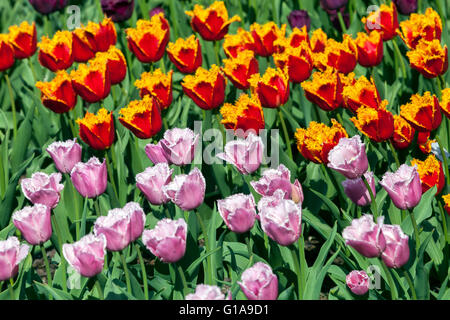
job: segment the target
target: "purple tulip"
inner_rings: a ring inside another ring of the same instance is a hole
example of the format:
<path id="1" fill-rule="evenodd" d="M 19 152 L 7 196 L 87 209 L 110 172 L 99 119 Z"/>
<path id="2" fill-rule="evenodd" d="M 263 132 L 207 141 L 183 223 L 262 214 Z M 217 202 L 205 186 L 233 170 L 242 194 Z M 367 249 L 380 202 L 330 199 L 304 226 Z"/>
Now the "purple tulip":
<path id="1" fill-rule="evenodd" d="M 408 245 L 409 237 L 404 234 L 399 225 L 382 225 L 382 232 L 386 240 L 386 247 L 382 254 L 382 258 L 385 264 L 390 268 L 399 268 L 408 262 L 410 256 L 409 243 Z"/>
<path id="2" fill-rule="evenodd" d="M 386 241 L 381 230 L 383 225 L 384 217 L 378 217 L 376 225 L 373 221 L 373 215 L 367 214 L 358 219 L 354 219 L 350 225 L 343 230 L 342 235 L 345 240 L 347 245 L 349 245 L 362 255 L 368 258 L 378 257 L 383 251 L 386 245 Z"/>
<path id="3" fill-rule="evenodd" d="M 107 243 L 107 249 L 111 251 L 120 251 L 127 247 L 132 242 L 141 236 L 143 232 L 146 218 L 144 212 L 138 203 L 134 202 L 131 202 L 126 204 L 123 208 L 110 209 L 107 216 L 100 216 L 96 221 L 94 225 L 94 234 L 97 236 L 102 234 L 106 237 Z"/>
<path id="4" fill-rule="evenodd" d="M 347 4 L 348 0 L 320 0 L 320 5 L 326 10 L 334 10 L 339 9 L 343 7 Z"/>
<path id="5" fill-rule="evenodd" d="M 68 1 L 66 0 L 29 0 L 29 3 L 33 6 L 35 10 L 42 14 L 48 15 L 47 14 L 63 9 L 66 5 L 67 6 Z"/>
<path id="6" fill-rule="evenodd" d="M 245 195 L 241 193 L 239 194 L 235 194 L 226 198 L 222 200 L 217 200 L 217 207 L 219 212 L 225 223 L 231 231 L 238 233 L 243 233 L 249 231 L 253 226 L 255 221 L 256 215 L 255 201 L 252 195 Z"/>
<path id="7" fill-rule="evenodd" d="M 156 7 L 152 9 L 149 12 L 149 14 L 150 18 L 155 15 L 161 13 L 163 13 L 165 16 L 165 12 L 163 8 L 159 7 Z"/>
<path id="8" fill-rule="evenodd" d="M 145 230 L 142 238 L 143 242 L 153 255 L 161 259 L 162 262 L 169 263 L 177 262 L 185 255 L 186 245 L 187 223 L 182 219 L 172 220 L 166 218 L 159 221 L 153 230 Z"/>
<path id="9" fill-rule="evenodd" d="M 36 204 L 33 206 L 28 206 L 14 213 L 12 217 L 13 222 L 17 229 L 19 229 L 26 241 L 32 245 L 38 245 L 43 243 L 49 240 L 52 234 L 51 215 L 51 209 L 44 205 L 40 204 Z"/>
<path id="10" fill-rule="evenodd" d="M 47 206 L 51 208 L 55 208 L 60 200 L 60 193 L 63 189 L 64 185 L 59 183 L 62 177 L 60 173 L 55 173 L 48 175 L 42 172 L 37 172 L 33 174 L 31 178 L 26 178 L 21 181 L 21 187 L 24 194 L 26 198 L 30 200 L 34 204 L 42 204 Z"/>
<path id="11" fill-rule="evenodd" d="M 204 178 L 200 170 L 196 167 L 187 175 L 183 174 L 175 176 L 172 182 L 167 185 L 162 187 L 165 196 L 182 209 L 186 211 L 195 209 L 202 204 L 204 200 L 206 187 L 206 183 Z"/>
<path id="12" fill-rule="evenodd" d="M 134 7 L 134 0 L 101 0 L 101 5 L 103 13 L 112 18 L 113 22 L 118 22 L 125 21 L 129 19 L 133 13 Z"/>
<path id="13" fill-rule="evenodd" d="M 73 268 L 80 274 L 85 277 L 92 277 L 102 272 L 104 264 L 104 259 L 106 252 L 106 246 L 107 242 L 106 237 L 102 234 L 96 236 L 92 234 L 88 234 L 80 239 L 80 240 L 72 244 L 63 244 L 63 254 L 68 263 Z"/>
<path id="14" fill-rule="evenodd" d="M 354 179 L 348 179 L 342 182 L 342 185 L 344 189 L 345 194 L 349 197 L 352 202 L 359 206 L 366 206 L 371 203 L 371 199 L 370 194 L 362 178 L 358 178 Z M 374 196 L 376 195 L 375 182 L 373 172 L 365 172 L 364 176 L 368 182 Z"/>
<path id="15" fill-rule="evenodd" d="M 172 181 L 172 177 L 173 169 L 170 169 L 167 163 L 159 163 L 154 166 L 146 168 L 145 171 L 136 175 L 136 184 L 138 188 L 142 191 L 149 202 L 154 205 L 160 205 L 165 203 L 169 201 L 169 198 L 167 198 L 162 190 L 162 187 L 167 185 Z"/>
<path id="16" fill-rule="evenodd" d="M 416 167 L 412 167 L 405 164 L 402 164 L 395 173 L 389 172 L 385 173 L 380 183 L 387 192 L 396 207 L 402 210 L 410 209 L 416 206 L 420 202 L 422 194 L 422 190 L 420 177 Z"/>
<path id="17" fill-rule="evenodd" d="M 188 300 L 231 300 L 231 294 L 228 290 L 228 296 L 226 297 L 224 293 L 220 290 L 220 288 L 214 285 L 212 285 L 198 284 L 195 290 L 195 293 L 186 295 L 185 299 Z"/>
<path id="18" fill-rule="evenodd" d="M 107 183 L 107 169 L 105 159 L 101 164 L 98 158 L 92 156 L 87 163 L 80 162 L 75 165 L 71 172 L 71 179 L 73 184 L 77 190 L 83 197 L 92 198 L 100 195 L 106 191 Z"/>
<path id="19" fill-rule="evenodd" d="M 409 15 L 417 11 L 417 0 L 393 0 L 393 1 L 397 8 L 400 13 L 404 15 Z"/>
<path id="20" fill-rule="evenodd" d="M 167 159 L 164 151 L 161 145 L 161 141 L 156 144 L 148 144 L 145 146 L 145 150 L 146 154 L 151 161 L 155 164 L 162 163 L 168 163 L 170 164 L 169 160 Z"/>
<path id="21" fill-rule="evenodd" d="M 367 293 L 369 289 L 369 277 L 366 272 L 361 270 L 362 271 L 352 270 L 346 277 L 346 281 L 347 285 L 352 292 L 357 295 L 363 295 Z"/>
<path id="22" fill-rule="evenodd" d="M 300 206 L 290 199 L 284 199 L 285 193 L 281 190 L 276 190 L 273 196 L 267 196 L 262 198 L 258 203 L 258 208 L 261 225 L 263 230 L 271 239 L 284 246 L 290 245 L 297 241 L 301 233 L 301 223 L 302 211 Z"/>
<path id="23" fill-rule="evenodd" d="M 164 133 L 164 139 L 160 140 L 160 144 L 169 162 L 178 166 L 189 164 L 193 161 L 195 154 L 195 148 L 198 143 L 199 135 L 194 133 L 191 129 L 187 128 L 183 129 L 177 128 L 172 129 L 168 130 Z"/>
<path id="24" fill-rule="evenodd" d="M 282 189 L 285 193 L 285 199 L 293 199 L 296 203 L 303 202 L 303 191 L 300 183 L 296 179 L 293 185 L 290 181 L 290 171 L 281 163 L 277 169 L 268 169 L 263 172 L 262 176 L 259 181 L 251 181 L 250 183 L 257 193 L 263 196 L 272 196 L 277 189 Z"/>
<path id="25" fill-rule="evenodd" d="M 276 300 L 278 296 L 278 278 L 273 272 L 270 266 L 262 262 L 257 262 L 250 268 L 246 270 L 242 273 L 241 280 L 238 284 L 239 284 L 241 289 L 249 300 Z"/>
<path id="26" fill-rule="evenodd" d="M 310 30 L 311 24 L 311 20 L 306 10 L 293 10 L 288 16 L 288 20 L 290 25 L 292 29 L 296 28 L 300 29 L 304 26 L 306 26 L 308 32 Z"/>
<path id="27" fill-rule="evenodd" d="M 336 146 L 332 149 L 330 151 L 328 155 L 328 167 L 342 174 L 349 179 L 354 179 L 359 178 L 368 170 L 368 161 L 364 143 L 362 143 L 359 134 L 350 138 L 341 138 Z"/>
<path id="28" fill-rule="evenodd" d="M 16 236 L 12 236 L 5 240 L 0 242 L 0 281 L 4 281 L 17 276 L 19 264 L 26 258 L 31 247 L 25 244 L 21 245 L 19 241 Z"/>
<path id="29" fill-rule="evenodd" d="M 221 153 L 217 154 L 217 157 L 235 166 L 240 173 L 245 174 L 249 174 L 254 172 L 260 167 L 263 155 L 263 150 L 264 146 L 261 138 L 252 133 L 250 133 L 244 141 L 244 139 L 234 140 L 227 143 L 226 144 L 224 149 L 226 153 Z"/>
<path id="30" fill-rule="evenodd" d="M 73 168 L 75 164 L 81 161 L 82 147 L 76 142 L 77 140 L 75 137 L 73 140 L 69 140 L 62 142 L 60 141 L 50 144 L 46 150 L 52 158 L 58 171 L 62 173 L 70 173 Z"/>

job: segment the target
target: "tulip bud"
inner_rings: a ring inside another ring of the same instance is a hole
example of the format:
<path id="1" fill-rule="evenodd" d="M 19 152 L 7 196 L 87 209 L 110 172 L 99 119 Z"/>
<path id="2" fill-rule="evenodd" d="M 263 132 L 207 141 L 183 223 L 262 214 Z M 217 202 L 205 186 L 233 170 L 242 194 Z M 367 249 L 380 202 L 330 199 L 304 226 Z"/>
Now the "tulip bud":
<path id="1" fill-rule="evenodd" d="M 377 223 L 373 223 L 373 217 L 369 214 L 364 214 L 361 218 L 352 220 L 351 226 L 346 227 L 341 234 L 345 240 L 347 245 L 349 245 L 362 255 L 368 258 L 378 257 L 383 251 L 386 245 L 386 241 L 381 230 L 383 224 L 384 216 L 378 217 Z"/>
<path id="2" fill-rule="evenodd" d="M 48 175 L 42 172 L 35 172 L 31 178 L 26 178 L 21 181 L 21 187 L 25 197 L 29 200 L 34 204 L 42 204 L 47 206 L 51 208 L 55 208 L 60 200 L 60 193 L 63 189 L 64 185 L 59 183 L 62 177 L 60 173 L 55 173 Z"/>
<path id="3" fill-rule="evenodd" d="M 243 233 L 249 231 L 253 227 L 256 217 L 256 211 L 254 199 L 252 195 L 245 195 L 241 193 L 239 194 L 235 194 L 226 198 L 222 200 L 217 200 L 217 207 L 220 214 L 225 223 L 231 231 L 238 233 Z"/>
<path id="4" fill-rule="evenodd" d="M 92 156 L 87 163 L 80 162 L 75 165 L 71 172 L 71 179 L 74 186 L 80 194 L 84 197 L 93 198 L 100 195 L 106 191 L 107 183 L 107 169 L 105 159 L 101 164 L 98 158 Z"/>
<path id="5" fill-rule="evenodd" d="M 362 143 L 359 135 L 356 135 L 351 138 L 341 138 L 336 146 L 328 153 L 328 167 L 342 174 L 349 179 L 354 179 L 359 178 L 368 170 L 368 161 L 364 143 Z"/>
<path id="6" fill-rule="evenodd" d="M 241 280 L 238 284 L 239 284 L 246 297 L 250 300 L 276 300 L 278 296 L 278 278 L 273 272 L 270 266 L 262 262 L 256 262 L 251 268 L 247 269 L 242 273 Z"/>
<path id="7" fill-rule="evenodd" d="M 165 203 L 170 200 L 163 194 L 165 193 L 161 189 L 172 181 L 172 177 L 173 169 L 170 169 L 167 163 L 159 163 L 154 166 L 146 168 L 145 171 L 136 175 L 136 186 L 142 191 L 149 202 L 154 205 L 160 205 Z"/>
<path id="8" fill-rule="evenodd" d="M 26 241 L 32 245 L 37 245 L 42 244 L 48 240 L 49 240 L 52 234 L 51 215 L 51 208 L 41 204 L 37 204 L 32 207 L 28 206 L 19 211 L 15 212 L 12 217 L 13 222 L 17 229 L 19 229 Z"/>
<path id="9" fill-rule="evenodd" d="M 264 196 L 258 203 L 258 209 L 262 230 L 273 240 L 284 247 L 292 244 L 297 241 L 301 233 L 301 222 L 302 212 L 301 207 L 297 205 L 294 201 L 284 199 L 285 192 L 279 189 L 274 192 L 273 196 Z"/>
<path id="10" fill-rule="evenodd" d="M 111 251 L 120 251 L 127 247 L 130 243 L 140 237 L 144 229 L 146 219 L 144 212 L 138 203 L 134 202 L 129 202 L 122 208 L 110 209 L 107 216 L 102 216 L 98 217 L 94 225 L 94 234 L 98 237 L 101 233 L 106 237 L 107 243 L 106 248 Z"/>
<path id="11" fill-rule="evenodd" d="M 252 133 L 250 133 L 245 140 L 235 140 L 227 142 L 225 146 L 225 153 L 221 153 L 217 154 L 217 157 L 224 160 L 229 163 L 234 165 L 239 172 L 243 174 L 250 174 L 256 171 L 260 166 L 262 159 L 264 146 L 261 138 L 257 136 Z"/>
<path id="12" fill-rule="evenodd" d="M 106 15 L 106 16 L 111 17 L 114 22 L 119 22 L 128 20 L 131 16 L 133 12 L 134 8 L 134 0 L 101 0 L 101 4 L 102 10 Z"/>
<path id="13" fill-rule="evenodd" d="M 229 290 L 227 298 L 222 292 L 218 286 L 212 285 L 211 285 L 200 284 L 196 286 L 195 293 L 193 293 L 186 295 L 185 300 L 231 300 L 231 294 Z"/>
<path id="14" fill-rule="evenodd" d="M 172 128 L 174 129 L 167 130 L 164 134 L 164 138 L 160 141 L 160 145 L 163 151 L 166 158 L 171 163 L 180 166 L 189 164 L 193 161 L 195 154 L 195 150 L 198 143 L 199 135 L 194 133 L 191 129 L 187 128 L 182 129 L 178 128 Z"/>
<path id="15" fill-rule="evenodd" d="M 0 273 L 0 281 L 4 281 L 12 278 L 16 276 L 18 272 L 18 268 L 20 263 L 26 258 L 30 250 L 29 246 L 25 244 L 21 245 L 19 241 L 15 236 L 11 236 L 6 240 L 0 242 L 0 266 L 1 264 Z"/>
<path id="16" fill-rule="evenodd" d="M 352 202 L 359 206 L 366 206 L 371 203 L 371 199 L 370 194 L 364 182 L 361 177 L 354 179 L 348 179 L 342 182 L 344 189 L 345 194 L 349 197 Z M 367 172 L 363 175 L 368 182 L 374 196 L 376 195 L 375 185 L 375 181 L 373 176 L 373 172 Z"/>
<path id="17" fill-rule="evenodd" d="M 102 272 L 104 264 L 104 259 L 106 252 L 106 247 L 107 241 L 105 235 L 101 234 L 98 237 L 92 234 L 88 234 L 80 239 L 80 240 L 72 244 L 63 244 L 62 250 L 64 257 L 72 268 L 73 268 L 80 274 L 85 277 L 92 277 Z"/>
<path id="18" fill-rule="evenodd" d="M 409 246 L 408 242 L 410 238 L 405 234 L 403 232 L 399 225 L 382 225 L 382 232 L 386 241 L 386 247 L 382 254 L 382 258 L 385 264 L 390 268 L 399 268 L 408 262 L 410 254 Z"/>
<path id="19" fill-rule="evenodd" d="M 352 270 L 346 277 L 346 281 L 347 285 L 352 292 L 357 295 L 363 295 L 367 293 L 369 289 L 369 277 L 366 272 L 361 270 L 362 271 Z"/>
<path id="20" fill-rule="evenodd" d="M 405 164 L 402 164 L 395 173 L 389 172 L 385 173 L 385 174 L 380 182 L 380 184 L 387 192 L 396 207 L 402 210 L 407 210 L 415 207 L 420 201 L 422 193 L 422 190 L 420 177 L 416 167 L 411 167 Z"/>
<path id="21" fill-rule="evenodd" d="M 306 26 L 308 31 L 310 30 L 311 24 L 311 20 L 306 10 L 293 10 L 288 16 L 288 20 L 290 25 L 292 29 L 296 28 L 300 29 L 304 26 Z"/>
<path id="22" fill-rule="evenodd" d="M 73 140 L 61 141 L 54 142 L 48 146 L 47 151 L 49 153 L 53 160 L 57 169 L 62 173 L 70 173 L 75 165 L 77 163 L 81 161 L 81 157 L 82 149 L 80 145 L 76 142 L 77 140 L 75 137 Z"/>
<path id="23" fill-rule="evenodd" d="M 192 210 L 198 207 L 202 204 L 204 200 L 206 187 L 206 183 L 204 178 L 200 170 L 196 167 L 187 175 L 183 174 L 175 176 L 172 182 L 162 188 L 164 195 L 183 210 L 187 211 Z"/>
<path id="24" fill-rule="evenodd" d="M 172 220 L 166 218 L 159 221 L 153 230 L 145 230 L 142 237 L 142 241 L 151 252 L 151 253 L 160 258 L 162 262 L 169 263 L 173 263 L 178 261 L 185 255 L 186 245 L 187 223 L 182 219 Z"/>

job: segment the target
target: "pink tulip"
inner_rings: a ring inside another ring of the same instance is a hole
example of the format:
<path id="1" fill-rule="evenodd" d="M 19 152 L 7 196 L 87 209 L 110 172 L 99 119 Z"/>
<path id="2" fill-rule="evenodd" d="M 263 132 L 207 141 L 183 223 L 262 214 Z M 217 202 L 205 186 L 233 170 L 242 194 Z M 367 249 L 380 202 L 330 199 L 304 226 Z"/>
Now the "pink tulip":
<path id="1" fill-rule="evenodd" d="M 168 163 L 170 164 L 161 145 L 161 141 L 156 144 L 148 144 L 145 146 L 145 150 L 146 154 L 148 157 L 155 165 L 159 163 Z"/>
<path id="2" fill-rule="evenodd" d="M 277 169 L 268 169 L 263 172 L 262 176 L 259 181 L 252 181 L 250 182 L 252 186 L 256 192 L 263 196 L 272 196 L 277 189 L 282 189 L 285 193 L 285 199 L 293 199 L 296 203 L 298 202 L 302 203 L 304 198 L 303 193 L 302 187 L 298 180 L 295 180 L 294 185 L 290 181 L 290 171 L 281 163 Z"/>
<path id="3" fill-rule="evenodd" d="M 256 171 L 260 167 L 263 155 L 263 150 L 264 146 L 261 138 L 252 133 L 250 133 L 244 141 L 244 139 L 234 140 L 226 143 L 225 148 L 225 153 L 217 154 L 217 157 L 235 166 L 240 173 L 245 174 L 250 174 Z"/>
<path id="4" fill-rule="evenodd" d="M 369 277 L 366 272 L 361 270 L 362 271 L 352 270 L 346 277 L 346 281 L 347 285 L 352 292 L 357 295 L 363 295 L 367 293 L 369 289 Z"/>
<path id="5" fill-rule="evenodd" d="M 271 239 L 284 246 L 290 245 L 297 241 L 301 233 L 301 221 L 302 211 L 300 206 L 290 199 L 284 199 L 285 193 L 281 190 L 276 190 L 273 196 L 266 196 L 261 199 L 258 204 L 258 208 L 261 225 L 263 230 Z"/>
<path id="6" fill-rule="evenodd" d="M 345 194 L 349 197 L 352 202 L 359 206 L 366 206 L 371 203 L 371 199 L 370 194 L 362 178 L 357 178 L 355 179 L 348 179 L 342 182 L 344 189 Z M 374 196 L 376 195 L 375 184 L 374 176 L 372 172 L 365 172 L 364 176 L 368 182 Z"/>
<path id="7" fill-rule="evenodd" d="M 12 218 L 13 222 L 17 229 L 19 229 L 26 241 L 32 245 L 38 245 L 43 243 L 49 240 L 52 234 L 51 215 L 51 208 L 41 204 L 37 204 L 33 206 L 28 206 L 19 211 L 15 212 Z"/>
<path id="8" fill-rule="evenodd" d="M 349 245 L 362 255 L 368 258 L 378 257 L 382 253 L 386 246 L 386 242 L 381 229 L 383 225 L 384 217 L 378 217 L 376 225 L 373 221 L 373 215 L 367 214 L 359 218 L 352 221 L 351 225 L 345 228 L 342 233 L 343 238 L 346 240 L 346 244 Z"/>
<path id="9" fill-rule="evenodd" d="M 332 149 L 330 151 L 328 155 L 328 167 L 342 174 L 349 179 L 355 179 L 360 177 L 368 170 L 368 161 L 364 143 L 362 143 L 359 134 L 350 138 L 341 138 L 336 146 Z"/>
<path id="10" fill-rule="evenodd" d="M 72 244 L 63 244 L 63 254 L 68 263 L 80 274 L 85 277 L 92 277 L 102 272 L 104 264 L 104 257 L 106 253 L 106 246 L 107 242 L 106 237 L 102 234 L 96 236 L 92 234 L 88 234 L 80 239 L 80 240 Z"/>
<path id="11" fill-rule="evenodd" d="M 175 176 L 172 182 L 162 188 L 165 195 L 169 199 L 183 210 L 187 211 L 192 210 L 200 206 L 204 201 L 206 185 L 205 180 L 200 170 L 196 167 L 187 175 L 183 174 Z"/>
<path id="12" fill-rule="evenodd" d="M 63 142 L 59 141 L 58 142 L 54 142 L 48 146 L 47 151 L 52 158 L 58 171 L 62 173 L 70 173 L 73 168 L 75 164 L 81 161 L 82 147 L 76 141 L 78 140 L 75 138 L 72 140 L 68 140 Z"/>
<path id="13" fill-rule="evenodd" d="M 199 284 L 196 288 L 195 293 L 186 295 L 185 299 L 188 300 L 231 300 L 231 295 L 229 291 L 227 298 L 222 292 L 218 286 L 212 285 Z"/>
<path id="14" fill-rule="evenodd" d="M 42 204 L 47 206 L 51 208 L 55 208 L 60 200 L 60 193 L 63 189 L 64 185 L 59 183 L 62 177 L 60 173 L 55 173 L 48 175 L 42 172 L 35 172 L 31 178 L 26 178 L 21 181 L 21 187 L 24 194 L 26 198 L 30 200 L 34 204 Z"/>
<path id="15" fill-rule="evenodd" d="M 139 204 L 135 202 L 131 202 L 126 204 L 123 208 L 110 209 L 107 216 L 102 216 L 98 217 L 94 225 L 94 234 L 97 236 L 102 234 L 106 237 L 107 243 L 107 249 L 111 251 L 120 251 L 127 247 L 132 242 L 141 236 L 145 225 L 145 215 Z"/>
<path id="16" fill-rule="evenodd" d="M 243 272 L 241 278 L 241 282 L 237 282 L 240 286 L 246 297 L 250 300 L 276 300 L 278 296 L 278 280 L 277 276 L 273 273 L 271 267 L 267 264 L 260 262 L 256 262 L 252 267 L 248 269 Z"/>
<path id="17" fill-rule="evenodd" d="M 100 195 L 106 191 L 107 183 L 107 169 L 105 159 L 101 164 L 98 158 L 92 156 L 87 163 L 80 162 L 75 165 L 71 172 L 71 179 L 73 184 L 79 193 L 84 197 L 93 198 Z"/>
<path id="18" fill-rule="evenodd" d="M 182 219 L 172 220 L 166 218 L 159 221 L 153 230 L 144 230 L 143 236 L 142 238 L 143 242 L 153 255 L 161 259 L 162 262 L 169 263 L 177 262 L 179 260 L 185 255 L 186 245 L 187 223 Z"/>
<path id="19" fill-rule="evenodd" d="M 16 276 L 18 272 L 19 265 L 27 256 L 31 247 L 25 244 L 21 245 L 19 241 L 16 236 L 12 236 L 5 240 L 0 242 L 0 281 L 4 281 Z"/>
<path id="20" fill-rule="evenodd" d="M 231 231 L 238 233 L 243 233 L 249 231 L 253 226 L 255 221 L 256 215 L 255 201 L 252 195 L 245 195 L 241 193 L 230 196 L 225 199 L 217 201 L 217 207 L 219 212 L 225 223 Z"/>
<path id="21" fill-rule="evenodd" d="M 410 209 L 416 206 L 420 202 L 422 194 L 422 190 L 420 177 L 416 167 L 411 167 L 405 164 L 402 164 L 395 173 L 390 172 L 386 172 L 379 184 L 386 190 L 394 204 L 398 208 L 404 210 Z"/>
<path id="22" fill-rule="evenodd" d="M 410 256 L 409 243 L 408 245 L 409 238 L 402 230 L 399 225 L 382 225 L 382 233 L 386 240 L 386 247 L 382 254 L 382 258 L 386 265 L 390 268 L 400 268 L 408 262 Z"/>
<path id="23" fill-rule="evenodd" d="M 160 140 L 160 144 L 169 162 L 178 166 L 189 164 L 193 161 L 195 154 L 195 148 L 198 143 L 199 135 L 194 133 L 191 129 L 187 128 L 183 129 L 177 128 L 172 129 L 168 130 L 164 133 L 164 139 Z"/>
<path id="24" fill-rule="evenodd" d="M 146 168 L 145 171 L 136 175 L 136 184 L 138 188 L 142 191 L 149 202 L 154 205 L 160 205 L 165 203 L 170 200 L 163 194 L 162 187 L 167 185 L 172 181 L 172 177 L 173 169 L 171 169 L 167 163 L 159 163 L 154 166 Z"/>

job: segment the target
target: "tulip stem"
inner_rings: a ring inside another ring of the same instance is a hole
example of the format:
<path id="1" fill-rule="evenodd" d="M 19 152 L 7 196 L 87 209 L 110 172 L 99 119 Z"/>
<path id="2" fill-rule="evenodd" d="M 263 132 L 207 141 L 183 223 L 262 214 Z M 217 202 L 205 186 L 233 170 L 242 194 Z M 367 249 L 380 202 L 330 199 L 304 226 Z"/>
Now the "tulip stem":
<path id="1" fill-rule="evenodd" d="M 291 160 L 293 160 L 293 155 L 291 147 L 291 142 L 289 136 L 284 118 L 281 110 L 282 106 L 281 105 L 278 109 L 278 112 L 280 120 L 285 138 L 285 143 L 287 147 L 288 153 Z"/>
<path id="2" fill-rule="evenodd" d="M 386 141 L 388 142 L 387 143 L 389 147 L 394 158 L 395 162 L 397 166 L 398 169 L 400 166 L 400 162 L 396 151 L 390 139 Z"/>
<path id="3" fill-rule="evenodd" d="M 188 292 L 188 288 L 187 283 L 183 270 L 180 265 L 179 265 L 175 263 L 177 269 L 181 280 L 182 281 L 183 289 L 183 295 L 185 296 Z"/>
<path id="4" fill-rule="evenodd" d="M 342 15 L 340 11 L 341 10 L 337 10 L 338 18 L 341 29 L 342 29 L 342 33 L 347 33 L 347 28 L 346 28 L 344 20 Z"/>
<path id="5" fill-rule="evenodd" d="M 129 273 L 127 266 L 125 257 L 124 250 L 120 252 L 119 253 L 119 254 L 121 257 L 122 262 L 125 275 L 126 281 L 127 290 L 130 295 L 132 295 L 131 286 L 130 278 Z"/>
<path id="6" fill-rule="evenodd" d="M 136 243 L 135 242 L 135 247 L 137 251 L 138 256 L 142 274 L 143 283 L 145 299 L 148 300 L 149 300 L 148 286 L 146 268 L 145 270 L 145 265 L 140 248 L 140 246 Z"/>
<path id="7" fill-rule="evenodd" d="M 399 48 L 397 42 L 396 38 L 393 38 L 392 41 L 393 46 L 395 51 L 398 56 L 400 62 L 403 78 L 405 80 L 407 76 L 406 75 L 406 69 L 401 53 Z"/>
<path id="8" fill-rule="evenodd" d="M 137 167 L 138 172 L 142 172 L 143 171 L 143 167 L 141 158 L 139 153 L 140 149 L 139 144 L 139 138 L 135 136 L 135 144 L 134 142 L 135 150 L 137 159 L 137 163 L 138 169 Z"/>
<path id="9" fill-rule="evenodd" d="M 13 132 L 14 140 L 17 136 L 17 125 L 16 112 L 16 108 L 13 91 L 10 79 L 7 73 L 5 71 L 5 77 L 8 89 L 10 100 L 12 112 L 13 122 Z"/>
<path id="10" fill-rule="evenodd" d="M 197 209 L 196 214 L 197 218 L 201 228 L 203 235 L 206 249 L 206 253 L 210 253 L 209 241 L 205 225 L 200 214 L 198 210 Z M 213 278 L 212 273 L 212 265 L 211 256 L 210 254 L 207 258 L 207 260 L 208 272 L 205 271 L 205 278 L 209 278 L 208 279 L 207 285 L 208 284 L 212 285 Z"/>
<path id="11" fill-rule="evenodd" d="M 299 263 L 299 259 L 296 252 L 296 248 L 293 246 L 292 246 L 290 252 L 291 250 L 291 253 L 294 265 L 295 270 L 297 277 L 297 290 L 298 290 L 297 294 L 298 294 L 297 298 L 298 300 L 302 300 L 303 299 L 303 295 L 302 291 L 303 291 L 302 287 L 301 272 Z"/>
<path id="12" fill-rule="evenodd" d="M 253 258 L 252 247 L 250 241 L 251 238 L 250 234 L 250 230 L 249 233 L 245 238 L 245 240 L 247 247 L 249 257 L 249 261 L 251 261 Z"/>
<path id="13" fill-rule="evenodd" d="M 178 18 L 179 18 L 177 14 L 175 4 L 175 0 L 170 0 L 169 5 L 170 13 L 171 17 L 171 21 L 173 21 L 174 39 L 176 39 L 179 37 L 178 28 L 179 30 L 178 22 Z"/>
<path id="14" fill-rule="evenodd" d="M 221 62 L 219 56 L 219 49 L 220 51 L 219 46 L 219 41 L 215 40 L 217 41 L 214 41 L 214 49 L 216 61 L 218 67 L 220 67 Z"/>
<path id="15" fill-rule="evenodd" d="M 377 206 L 376 199 L 373 192 L 371 187 L 370 187 L 369 183 L 364 175 L 361 176 L 361 177 L 370 195 L 371 201 L 373 208 L 374 218 L 377 219 L 378 217 L 378 210 Z"/>
<path id="16" fill-rule="evenodd" d="M 420 247 L 420 240 L 418 227 L 415 219 L 413 210 L 411 210 L 409 211 L 411 220 L 414 230 L 415 239 L 416 243 L 416 251 L 417 253 Z"/>
<path id="17" fill-rule="evenodd" d="M 302 290 L 304 290 L 306 283 L 306 275 L 308 268 L 307 263 L 305 258 L 304 243 L 304 236 L 303 231 L 302 231 L 298 241 L 298 249 L 300 261 L 300 272 L 301 286 Z M 303 291 L 300 296 L 303 297 Z"/>
<path id="18" fill-rule="evenodd" d="M 100 300 L 104 300 L 104 296 L 103 291 L 101 287 L 100 282 L 98 278 L 98 274 L 96 277 L 95 286 L 97 291 L 99 295 Z"/>
<path id="19" fill-rule="evenodd" d="M 98 216 L 101 216 L 102 215 L 101 212 L 99 204 L 99 197 L 96 197 L 95 201 L 94 202 L 94 207 L 96 212 Z"/>
<path id="20" fill-rule="evenodd" d="M 439 146 L 443 161 L 444 171 L 447 182 L 446 190 L 448 190 L 450 187 L 450 178 L 448 164 L 447 158 L 441 141 L 438 135 L 436 135 L 435 138 Z"/>
<path id="21" fill-rule="evenodd" d="M 111 181 L 111 182 L 115 196 L 118 202 L 119 202 L 119 199 L 117 190 L 114 177 L 113 174 L 110 162 L 107 150 L 105 150 L 105 154 L 107 169 L 108 174 Z"/>
<path id="22" fill-rule="evenodd" d="M 409 272 L 405 269 L 404 268 L 403 272 L 406 279 L 410 288 L 413 299 L 413 300 L 417 300 L 417 297 L 416 293 L 415 288 L 410 276 L 409 277 Z"/>
<path id="23" fill-rule="evenodd" d="M 381 264 L 385 273 L 391 293 L 391 300 L 396 300 L 398 299 L 397 294 L 398 296 L 397 289 L 396 287 L 395 287 L 393 279 L 391 274 L 388 268 L 384 262 L 385 261 L 381 261 Z"/>
<path id="24" fill-rule="evenodd" d="M 67 293 L 67 285 L 66 266 L 66 262 L 63 255 L 60 250 L 60 252 L 59 251 L 61 262 L 62 274 L 63 280 L 62 278 L 63 284 L 62 282 L 63 291 Z M 57 220 L 55 215 L 52 215 L 51 219 L 53 223 L 53 227 L 55 231 L 60 249 L 61 251 L 62 249 L 62 244 L 63 242 L 61 234 Z"/>
<path id="25" fill-rule="evenodd" d="M 74 186 L 72 182 L 71 181 L 69 174 L 66 173 L 65 176 L 66 183 L 70 184 L 70 187 L 72 189 L 74 206 L 75 214 L 75 219 L 77 222 L 75 223 L 76 231 L 76 239 L 78 240 L 80 235 L 80 231 L 79 218 L 80 220 L 79 211 L 79 206 L 77 194 Z"/>
<path id="26" fill-rule="evenodd" d="M 14 290 L 13 285 L 14 287 L 14 283 L 12 278 L 10 278 L 9 291 L 11 300 L 16 300 L 15 297 Z"/>
<path id="27" fill-rule="evenodd" d="M 46 272 L 47 276 L 47 282 L 50 288 L 51 286 L 52 288 L 52 279 L 50 269 L 50 267 L 47 255 L 45 248 L 43 244 L 40 245 L 41 253 L 42 253 L 45 265 Z"/>
<path id="28" fill-rule="evenodd" d="M 444 234 L 444 238 L 446 242 L 446 243 L 450 244 L 450 240 L 448 234 L 447 222 L 446 219 L 447 219 L 443 208 L 441 202 L 436 199 L 438 203 L 440 211 L 442 222 L 443 230 Z"/>

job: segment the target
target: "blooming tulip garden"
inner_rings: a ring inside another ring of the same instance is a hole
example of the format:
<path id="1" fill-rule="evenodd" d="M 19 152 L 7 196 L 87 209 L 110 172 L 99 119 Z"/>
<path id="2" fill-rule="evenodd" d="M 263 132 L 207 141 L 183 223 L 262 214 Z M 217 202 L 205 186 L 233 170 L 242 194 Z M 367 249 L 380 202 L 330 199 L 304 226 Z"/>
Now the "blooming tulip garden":
<path id="1" fill-rule="evenodd" d="M 394 300 L 449 300 L 450 216 L 450 82 L 448 60 L 450 2 L 418 0 L 274 0 L 266 1 L 84 0 L 21 0 L 0 2 L 0 300 Z"/>

